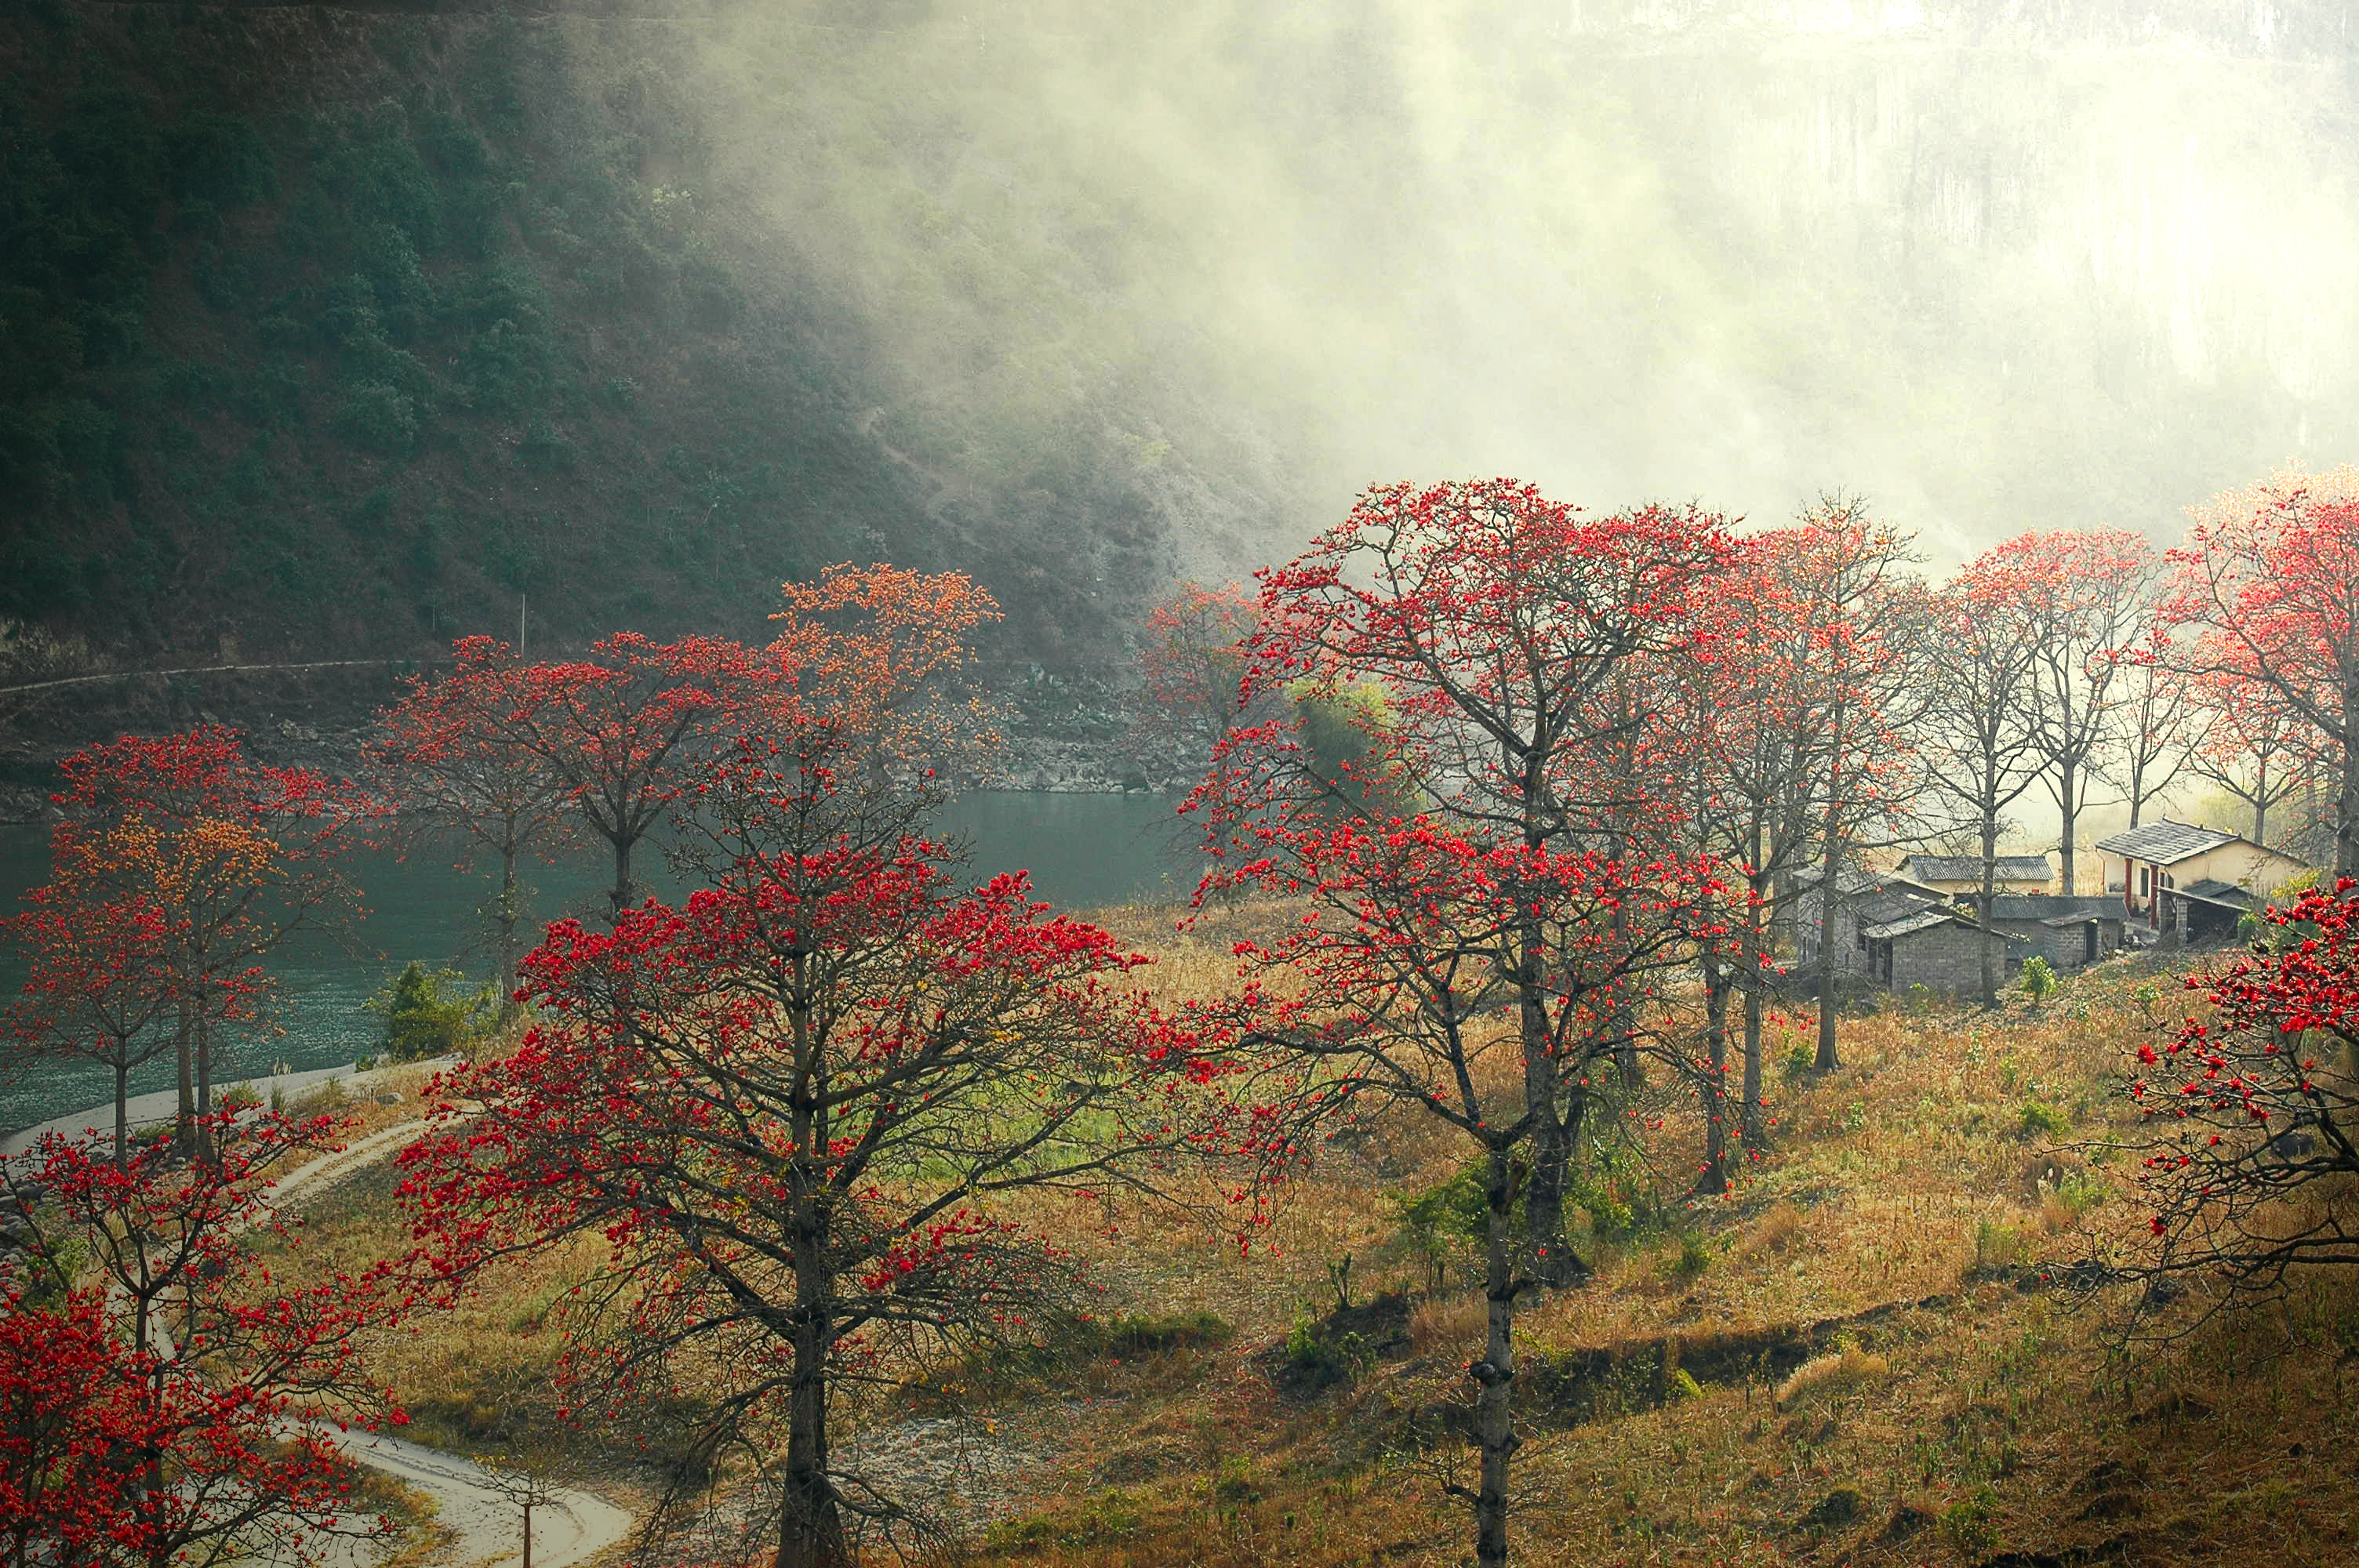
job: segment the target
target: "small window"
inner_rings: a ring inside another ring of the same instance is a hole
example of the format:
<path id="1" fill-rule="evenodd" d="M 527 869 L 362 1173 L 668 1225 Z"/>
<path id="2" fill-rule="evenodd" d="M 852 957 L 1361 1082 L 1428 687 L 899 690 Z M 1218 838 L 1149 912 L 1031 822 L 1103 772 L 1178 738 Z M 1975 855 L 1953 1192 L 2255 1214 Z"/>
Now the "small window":
<path id="1" fill-rule="evenodd" d="M 2151 891 L 2152 868 L 2142 865 L 2138 871 L 2138 892 L 2141 897 L 2148 896 Z"/>
<path id="2" fill-rule="evenodd" d="M 1858 950 L 1864 952 L 1869 948 L 1869 939 L 1865 934 L 1864 927 L 1860 928 L 1856 936 L 1856 944 Z"/>

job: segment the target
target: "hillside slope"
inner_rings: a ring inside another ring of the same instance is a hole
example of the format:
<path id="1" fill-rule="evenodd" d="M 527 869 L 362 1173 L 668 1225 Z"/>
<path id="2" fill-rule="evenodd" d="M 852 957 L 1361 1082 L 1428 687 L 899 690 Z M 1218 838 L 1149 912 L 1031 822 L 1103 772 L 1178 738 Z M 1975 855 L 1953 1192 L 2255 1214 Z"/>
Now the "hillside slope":
<path id="1" fill-rule="evenodd" d="M 261 659 L 418 651 L 462 631 L 514 628 L 523 597 L 534 639 L 565 643 L 618 627 L 754 631 L 779 579 L 849 557 L 973 571 L 1012 611 L 1000 654 L 1069 666 L 1105 654 L 1145 597 L 1182 565 L 1173 537 L 1211 513 L 1257 532 L 1271 513 L 1262 457 L 1208 427 L 1190 469 L 1158 418 L 1187 416 L 1158 385 L 1078 385 L 1071 398 L 974 422 L 921 400 L 907 366 L 885 362 L 861 312 L 808 266 L 790 236 L 826 232 L 825 212 L 756 211 L 721 179 L 705 117 L 715 90 L 691 20 L 23 1 L 0 20 L 0 612 L 141 663 L 172 653 Z M 861 104 L 835 103 L 841 132 L 856 140 Z"/>

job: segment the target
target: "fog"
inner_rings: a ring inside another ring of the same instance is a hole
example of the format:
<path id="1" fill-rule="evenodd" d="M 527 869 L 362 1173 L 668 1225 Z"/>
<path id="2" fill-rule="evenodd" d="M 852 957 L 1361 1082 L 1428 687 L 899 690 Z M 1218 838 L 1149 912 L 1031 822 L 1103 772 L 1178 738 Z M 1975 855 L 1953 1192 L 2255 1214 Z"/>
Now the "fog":
<path id="1" fill-rule="evenodd" d="M 1513 472 L 1592 507 L 1688 496 L 1767 522 L 1828 487 L 1859 491 L 1919 534 L 1937 568 L 2021 527 L 2120 524 L 2173 538 L 2185 505 L 2294 459 L 2341 457 L 2359 407 L 2351 64 L 2339 5 L 2026 5 L 1351 3 L 984 3 L 751 5 L 679 30 L 699 78 L 700 160 L 721 192 L 758 211 L 782 262 L 842 291 L 899 377 L 876 428 L 922 461 L 927 437 L 971 454 L 1079 423 L 1165 460 L 1179 569 L 1232 570 L 1295 544 L 1375 479 Z"/>

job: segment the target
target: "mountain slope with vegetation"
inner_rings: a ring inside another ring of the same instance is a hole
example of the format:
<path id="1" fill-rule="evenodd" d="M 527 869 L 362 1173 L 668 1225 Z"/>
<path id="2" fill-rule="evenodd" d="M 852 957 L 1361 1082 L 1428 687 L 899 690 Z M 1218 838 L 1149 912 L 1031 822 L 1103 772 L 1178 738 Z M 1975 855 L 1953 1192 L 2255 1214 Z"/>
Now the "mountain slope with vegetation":
<path id="1" fill-rule="evenodd" d="M 714 86 L 692 24 L 664 19 L 27 2 L 0 16 L 0 613 L 140 663 L 170 654 L 273 658 L 417 652 L 462 631 L 515 628 L 522 597 L 533 641 L 571 642 L 621 626 L 752 631 L 780 581 L 837 559 L 881 557 L 975 573 L 1012 611 L 1000 653 L 1067 666 L 1097 655 L 1175 568 L 1174 521 L 1213 512 L 1259 529 L 1271 511 L 1258 456 L 1209 430 L 1200 475 L 1173 457 L 1153 384 L 976 416 L 915 398 L 911 371 L 886 362 L 864 311 L 795 248 L 793 233 L 825 234 L 828 212 L 762 211 L 722 177 L 704 117 Z M 888 124 L 860 156 L 900 157 Z"/>

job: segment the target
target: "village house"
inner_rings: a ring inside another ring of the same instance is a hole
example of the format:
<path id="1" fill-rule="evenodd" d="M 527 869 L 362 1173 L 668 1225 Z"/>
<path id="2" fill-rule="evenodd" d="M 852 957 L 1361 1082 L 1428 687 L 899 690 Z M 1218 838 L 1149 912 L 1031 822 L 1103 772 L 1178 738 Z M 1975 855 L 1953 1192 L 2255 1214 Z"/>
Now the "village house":
<path id="1" fill-rule="evenodd" d="M 1978 855 L 1947 856 L 1918 853 L 1907 856 L 1895 870 L 1891 877 L 1951 896 L 1981 892 L 1984 878 L 1984 861 Z M 2055 875 L 2047 855 L 2003 855 L 1995 858 L 1994 887 L 1999 892 L 2037 893 L 2048 892 Z"/>
<path id="2" fill-rule="evenodd" d="M 2209 940 L 2234 935 L 2242 915 L 2265 904 L 2270 893 L 2311 868 L 2298 860 L 2227 831 L 2165 819 L 2097 841 L 2095 849 L 2121 860 L 2123 906 L 2126 919 L 2158 939 L 2165 936 L 2182 942 Z"/>
<path id="3" fill-rule="evenodd" d="M 1834 964 L 1837 973 L 1884 983 L 1870 972 L 1868 930 L 1941 905 L 1946 902 L 1935 890 L 1907 883 L 1893 875 L 1878 875 L 1847 867 L 1838 873 L 1834 938 Z M 1799 972 L 1815 974 L 1823 920 L 1822 872 L 1813 867 L 1797 873 L 1795 881 L 1806 890 L 1795 900 L 1791 919 Z"/>
<path id="4" fill-rule="evenodd" d="M 1938 994 L 1957 995 L 1977 990 L 1981 983 L 1984 936 L 1973 914 L 1952 904 L 1924 909 L 1886 923 L 1865 926 L 1861 932 L 1869 979 L 1886 989 L 1904 993 L 1918 986 Z M 1997 971 L 2002 985 L 2011 980 L 2023 963 L 2034 955 L 2035 944 L 2025 935 L 1995 929 L 1993 937 L 2002 945 Z"/>
<path id="5" fill-rule="evenodd" d="M 2010 959 L 2017 964 L 2034 956 L 2045 957 L 2057 974 L 2071 973 L 2120 953 L 2126 942 L 2125 914 L 2116 900 L 2102 896 L 2000 893 L 1993 900 L 1993 928 L 2025 939 L 2031 947 Z M 1968 920 L 1977 918 L 1970 902 L 1958 906 Z"/>

